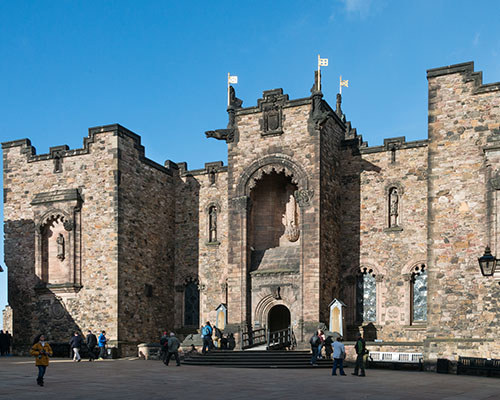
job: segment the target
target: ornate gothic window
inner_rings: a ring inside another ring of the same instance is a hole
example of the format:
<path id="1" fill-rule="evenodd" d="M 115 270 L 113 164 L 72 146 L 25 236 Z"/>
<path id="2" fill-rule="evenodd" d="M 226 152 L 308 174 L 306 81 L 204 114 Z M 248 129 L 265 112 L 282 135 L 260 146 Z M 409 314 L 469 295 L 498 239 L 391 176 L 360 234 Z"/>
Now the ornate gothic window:
<path id="1" fill-rule="evenodd" d="M 427 319 L 427 271 L 424 264 L 420 266 L 415 267 L 411 277 L 411 304 L 412 322 L 425 322 Z"/>
<path id="2" fill-rule="evenodd" d="M 376 279 L 372 269 L 363 268 L 357 276 L 356 285 L 356 320 L 359 322 L 376 322 Z"/>
<path id="3" fill-rule="evenodd" d="M 192 281 L 187 284 L 185 288 L 184 295 L 184 326 L 199 326 L 199 302 L 200 298 L 199 291 L 197 283 Z"/>
<path id="4" fill-rule="evenodd" d="M 213 205 L 209 207 L 209 241 L 211 243 L 217 242 L 217 206 Z"/>

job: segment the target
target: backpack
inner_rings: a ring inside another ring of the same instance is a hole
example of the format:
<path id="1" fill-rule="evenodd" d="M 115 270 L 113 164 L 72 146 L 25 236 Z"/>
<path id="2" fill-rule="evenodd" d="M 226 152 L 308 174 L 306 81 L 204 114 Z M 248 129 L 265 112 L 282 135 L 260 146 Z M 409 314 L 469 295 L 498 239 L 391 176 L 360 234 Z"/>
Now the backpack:
<path id="1" fill-rule="evenodd" d="M 202 335 L 205 336 L 211 336 L 212 332 L 211 328 L 207 325 L 202 328 Z"/>

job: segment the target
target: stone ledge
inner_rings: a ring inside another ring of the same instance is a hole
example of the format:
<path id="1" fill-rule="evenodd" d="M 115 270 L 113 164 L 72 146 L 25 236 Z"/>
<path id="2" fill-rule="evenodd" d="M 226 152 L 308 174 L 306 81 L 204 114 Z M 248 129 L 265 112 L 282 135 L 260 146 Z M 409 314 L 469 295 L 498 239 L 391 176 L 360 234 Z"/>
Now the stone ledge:
<path id="1" fill-rule="evenodd" d="M 383 232 L 387 233 L 396 232 L 402 232 L 403 230 L 403 228 L 399 226 L 395 226 L 395 227 L 384 228 Z"/>
<path id="2" fill-rule="evenodd" d="M 452 342 L 461 343 L 459 342 L 464 343 L 471 342 L 469 343 L 482 342 L 493 342 L 497 341 L 493 338 L 426 338 L 425 340 L 424 338 L 424 343 L 440 342 L 441 343 L 454 343 Z"/>
<path id="3" fill-rule="evenodd" d="M 46 203 L 68 201 L 80 201 L 82 200 L 78 189 L 67 189 L 63 190 L 58 190 L 50 192 L 37 193 L 32 200 L 31 205 L 43 204 Z"/>
<path id="4" fill-rule="evenodd" d="M 278 275 L 288 275 L 299 274 L 300 270 L 293 270 L 282 269 L 278 270 L 254 271 L 250 272 L 250 275 L 255 277 L 259 276 Z"/>
<path id="5" fill-rule="evenodd" d="M 83 287 L 82 285 L 77 285 L 70 283 L 66 283 L 62 284 L 40 284 L 36 285 L 34 289 L 37 294 L 60 293 L 76 293 L 80 291 Z"/>
<path id="6" fill-rule="evenodd" d="M 427 70 L 427 78 L 437 77 L 450 74 L 461 73 L 470 73 L 474 71 L 474 62 L 473 61 L 457 64 L 446 66 L 430 69 Z"/>

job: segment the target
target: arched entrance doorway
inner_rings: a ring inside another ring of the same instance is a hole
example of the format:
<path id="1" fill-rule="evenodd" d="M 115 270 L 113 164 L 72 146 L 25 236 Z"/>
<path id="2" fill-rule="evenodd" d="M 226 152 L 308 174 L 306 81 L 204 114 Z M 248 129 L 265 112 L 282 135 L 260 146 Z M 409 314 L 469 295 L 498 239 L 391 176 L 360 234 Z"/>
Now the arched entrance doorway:
<path id="1" fill-rule="evenodd" d="M 274 332 L 286 329 L 290 326 L 291 319 L 289 310 L 286 306 L 282 305 L 274 305 L 270 310 L 268 314 L 268 328 L 270 332 Z"/>

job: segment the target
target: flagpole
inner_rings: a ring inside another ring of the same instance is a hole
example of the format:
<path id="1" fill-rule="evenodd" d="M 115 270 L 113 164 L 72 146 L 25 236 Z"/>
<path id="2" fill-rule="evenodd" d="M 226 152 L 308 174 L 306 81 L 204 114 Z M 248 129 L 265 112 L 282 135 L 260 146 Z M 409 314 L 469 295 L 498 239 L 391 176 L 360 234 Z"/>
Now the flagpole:
<path id="1" fill-rule="evenodd" d="M 230 78 L 230 74 L 228 71 L 227 84 L 227 104 L 229 108 L 230 102 L 230 81 L 229 83 Z"/>
<path id="2" fill-rule="evenodd" d="M 341 96 L 342 92 L 342 78 L 340 74 L 339 89 L 339 93 Z"/>
<path id="3" fill-rule="evenodd" d="M 317 86 L 317 90 L 319 91 L 321 86 L 320 81 L 321 81 L 320 66 L 320 56 L 318 53 L 318 75 Z"/>

